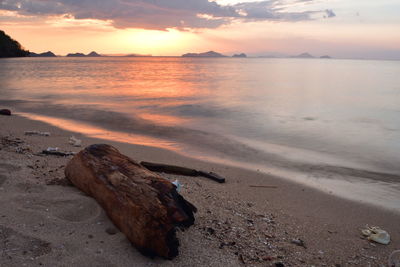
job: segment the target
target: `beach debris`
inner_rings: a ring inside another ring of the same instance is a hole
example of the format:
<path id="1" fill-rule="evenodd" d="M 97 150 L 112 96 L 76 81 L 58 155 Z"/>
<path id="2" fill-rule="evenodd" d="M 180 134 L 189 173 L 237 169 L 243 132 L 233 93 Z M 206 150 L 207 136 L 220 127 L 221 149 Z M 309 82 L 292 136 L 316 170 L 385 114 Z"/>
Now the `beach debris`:
<path id="1" fill-rule="evenodd" d="M 177 179 L 173 182 L 171 183 L 174 184 L 176 187 L 176 191 L 179 193 L 181 190 L 182 185 L 180 183 Z"/>
<path id="2" fill-rule="evenodd" d="M 49 132 L 32 131 L 25 131 L 25 133 L 24 134 L 28 136 L 47 136 L 47 137 L 51 135 L 51 133 Z"/>
<path id="3" fill-rule="evenodd" d="M 114 227 L 109 227 L 105 229 L 105 232 L 110 235 L 114 235 L 118 233 L 120 231 Z"/>
<path id="4" fill-rule="evenodd" d="M 59 148 L 57 147 L 48 147 L 47 149 L 42 151 L 42 154 L 48 155 L 63 156 L 69 156 L 77 154 L 74 152 L 65 152 L 59 151 Z"/>
<path id="5" fill-rule="evenodd" d="M 76 147 L 80 147 L 82 144 L 82 140 L 78 139 L 73 136 L 72 135 L 69 139 L 69 144 L 70 144 Z"/>
<path id="6" fill-rule="evenodd" d="M 363 235 L 363 236 L 367 237 L 368 240 L 378 243 L 386 245 L 390 243 L 390 236 L 387 231 L 383 230 L 378 227 L 370 227 L 366 226 L 366 229 L 362 229 L 361 231 Z"/>
<path id="7" fill-rule="evenodd" d="M 0 115 L 11 116 L 11 111 L 8 109 L 1 109 L 0 111 Z"/>
<path id="8" fill-rule="evenodd" d="M 295 239 L 291 240 L 291 243 L 296 245 L 299 246 L 306 248 L 305 242 L 301 239 Z"/>
<path id="9" fill-rule="evenodd" d="M 242 264 L 246 264 L 246 263 L 242 254 L 240 254 L 239 253 L 238 258 Z"/>
<path id="10" fill-rule="evenodd" d="M 278 188 L 277 186 L 269 185 L 249 185 L 249 187 L 258 188 L 269 188 L 274 189 Z"/>
<path id="11" fill-rule="evenodd" d="M 149 170 L 156 172 L 161 172 L 175 174 L 187 176 L 194 176 L 192 177 L 202 176 L 210 179 L 215 181 L 219 183 L 225 183 L 225 178 L 224 178 L 213 172 L 208 172 L 200 171 L 193 169 L 172 165 L 158 163 L 154 163 L 142 161 L 140 164 Z"/>
<path id="12" fill-rule="evenodd" d="M 200 171 L 196 171 L 198 172 L 198 176 L 202 176 L 210 179 L 215 181 L 219 183 L 225 183 L 225 178 L 224 178 L 213 172 L 208 172 Z"/>
<path id="13" fill-rule="evenodd" d="M 400 250 L 396 250 L 392 252 L 389 257 L 388 264 L 389 267 L 400 267 Z"/>
<path id="14" fill-rule="evenodd" d="M 158 256 L 168 259 L 174 259 L 178 254 L 179 241 L 176 236 L 176 228 L 186 228 L 194 224 L 194 213 L 198 210 L 176 191 L 176 186 L 169 181 L 150 171 L 135 161 L 122 154 L 114 147 L 104 144 L 96 144 L 87 147 L 71 159 L 65 169 L 65 175 L 74 185 L 88 195 L 94 198 L 103 208 L 111 220 L 141 253 L 151 257 Z"/>

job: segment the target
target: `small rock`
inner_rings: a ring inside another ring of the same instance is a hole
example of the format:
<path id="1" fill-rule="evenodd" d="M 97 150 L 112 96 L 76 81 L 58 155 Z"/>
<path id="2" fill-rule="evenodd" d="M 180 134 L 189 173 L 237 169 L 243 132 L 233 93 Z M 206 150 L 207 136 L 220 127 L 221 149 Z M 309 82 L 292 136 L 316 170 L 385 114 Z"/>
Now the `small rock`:
<path id="1" fill-rule="evenodd" d="M 0 115 L 11 116 L 11 111 L 8 109 L 1 109 L 0 111 Z"/>
<path id="2" fill-rule="evenodd" d="M 119 230 L 113 227 L 108 227 L 105 231 L 110 235 L 114 235 L 118 233 L 119 231 Z"/>
<path id="3" fill-rule="evenodd" d="M 206 229 L 209 234 L 212 235 L 216 232 L 215 231 L 213 228 L 209 227 L 206 228 L 208 229 Z"/>
<path id="4" fill-rule="evenodd" d="M 281 262 L 276 262 L 275 265 L 275 267 L 284 267 L 284 264 Z"/>
<path id="5" fill-rule="evenodd" d="M 291 243 L 296 245 L 299 246 L 306 248 L 304 241 L 300 239 L 293 239 L 291 242 Z"/>

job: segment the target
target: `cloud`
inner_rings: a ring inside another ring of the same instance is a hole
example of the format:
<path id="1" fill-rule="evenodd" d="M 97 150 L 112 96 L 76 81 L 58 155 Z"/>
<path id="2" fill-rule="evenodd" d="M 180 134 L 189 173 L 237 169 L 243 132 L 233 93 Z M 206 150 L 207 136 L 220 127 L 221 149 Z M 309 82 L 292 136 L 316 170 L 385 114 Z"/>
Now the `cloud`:
<path id="1" fill-rule="evenodd" d="M 170 28 L 185 29 L 208 28 L 215 28 L 224 24 L 228 24 L 235 20 L 248 21 L 260 20 L 281 21 L 296 21 L 313 19 L 315 15 L 321 14 L 321 16 L 334 17 L 335 15 L 332 10 L 309 10 L 297 12 L 290 11 L 283 6 L 288 5 L 301 4 L 313 2 L 315 0 L 273 0 L 249 2 L 241 3 L 233 5 L 223 5 L 205 0 L 0 0 L 0 10 L 14 11 L 21 15 L 46 17 L 47 16 L 67 15 L 77 19 L 93 19 L 107 21 L 111 21 L 112 25 L 117 28 L 138 28 L 164 30 Z"/>

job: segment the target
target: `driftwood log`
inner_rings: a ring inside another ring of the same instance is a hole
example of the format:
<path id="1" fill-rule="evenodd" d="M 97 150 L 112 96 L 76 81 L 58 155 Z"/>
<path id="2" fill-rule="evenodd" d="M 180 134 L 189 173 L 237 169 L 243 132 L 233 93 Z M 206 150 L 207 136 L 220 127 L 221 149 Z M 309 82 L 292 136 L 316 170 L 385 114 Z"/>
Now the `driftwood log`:
<path id="1" fill-rule="evenodd" d="M 167 259 L 171 259 L 178 255 L 179 242 L 176 236 L 176 227 L 188 227 L 194 223 L 194 214 L 197 209 L 177 192 L 175 185 L 152 172 L 128 157 L 121 154 L 118 150 L 111 146 L 103 144 L 89 146 L 73 157 L 66 167 L 65 172 L 67 178 L 78 188 L 95 199 L 104 209 L 113 222 L 127 237 L 142 254 L 152 257 L 159 256 Z"/>

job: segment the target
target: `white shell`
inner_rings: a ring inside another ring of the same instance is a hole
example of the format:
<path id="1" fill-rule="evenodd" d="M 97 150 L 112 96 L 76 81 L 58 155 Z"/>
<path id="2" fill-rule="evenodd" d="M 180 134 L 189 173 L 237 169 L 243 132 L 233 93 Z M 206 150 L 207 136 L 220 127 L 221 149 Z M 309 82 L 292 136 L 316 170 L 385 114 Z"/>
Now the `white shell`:
<path id="1" fill-rule="evenodd" d="M 76 147 L 80 147 L 82 145 L 82 141 L 78 139 L 73 136 L 72 135 L 69 139 L 69 144 L 70 144 Z"/>

